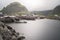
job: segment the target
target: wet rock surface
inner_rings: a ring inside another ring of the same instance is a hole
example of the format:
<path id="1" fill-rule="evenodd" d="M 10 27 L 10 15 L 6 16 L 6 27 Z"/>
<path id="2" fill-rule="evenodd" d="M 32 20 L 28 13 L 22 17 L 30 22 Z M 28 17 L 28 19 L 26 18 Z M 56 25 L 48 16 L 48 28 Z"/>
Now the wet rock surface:
<path id="1" fill-rule="evenodd" d="M 0 23 L 0 40 L 22 40 L 26 38 L 23 36 L 19 36 L 19 33 L 17 32 L 11 27 L 1 22 Z"/>

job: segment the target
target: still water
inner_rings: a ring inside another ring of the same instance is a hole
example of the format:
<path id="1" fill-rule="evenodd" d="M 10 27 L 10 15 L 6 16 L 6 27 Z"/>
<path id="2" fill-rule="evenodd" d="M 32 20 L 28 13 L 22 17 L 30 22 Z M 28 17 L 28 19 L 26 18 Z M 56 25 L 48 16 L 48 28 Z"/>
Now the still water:
<path id="1" fill-rule="evenodd" d="M 27 23 L 15 23 L 7 24 L 11 26 L 18 32 L 22 35 L 26 37 L 26 39 L 24 40 L 60 40 L 60 21 L 56 20 L 45 19 L 41 19 L 39 20 L 31 21 L 27 21 Z"/>

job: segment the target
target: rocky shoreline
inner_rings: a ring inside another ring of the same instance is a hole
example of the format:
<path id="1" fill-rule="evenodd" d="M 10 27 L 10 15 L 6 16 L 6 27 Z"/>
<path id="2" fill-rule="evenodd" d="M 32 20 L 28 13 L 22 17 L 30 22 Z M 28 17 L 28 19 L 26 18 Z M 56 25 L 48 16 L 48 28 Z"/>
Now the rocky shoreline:
<path id="1" fill-rule="evenodd" d="M 26 38 L 22 35 L 23 36 L 18 36 L 21 35 L 17 32 L 11 27 L 1 22 L 0 23 L 0 40 L 22 40 Z"/>

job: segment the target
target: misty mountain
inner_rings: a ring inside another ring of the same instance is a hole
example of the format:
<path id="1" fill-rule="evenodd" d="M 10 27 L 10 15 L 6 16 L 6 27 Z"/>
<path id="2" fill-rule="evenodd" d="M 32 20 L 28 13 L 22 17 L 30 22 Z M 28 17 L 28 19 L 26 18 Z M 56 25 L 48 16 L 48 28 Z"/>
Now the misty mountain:
<path id="1" fill-rule="evenodd" d="M 10 14 L 19 13 L 23 12 L 22 13 L 24 12 L 25 13 L 28 11 L 25 6 L 24 6 L 17 2 L 12 2 L 14 3 L 11 3 L 2 9 L 2 13 L 5 14 Z"/>
<path id="2" fill-rule="evenodd" d="M 39 15 L 46 15 L 51 14 L 52 10 L 47 10 L 43 11 L 35 11 L 31 12 L 31 13 Z"/>
<path id="3" fill-rule="evenodd" d="M 56 6 L 53 10 L 49 10 L 41 11 L 32 11 L 31 13 L 39 15 L 46 15 L 44 16 L 50 15 L 54 15 L 55 14 L 60 15 L 60 5 Z"/>

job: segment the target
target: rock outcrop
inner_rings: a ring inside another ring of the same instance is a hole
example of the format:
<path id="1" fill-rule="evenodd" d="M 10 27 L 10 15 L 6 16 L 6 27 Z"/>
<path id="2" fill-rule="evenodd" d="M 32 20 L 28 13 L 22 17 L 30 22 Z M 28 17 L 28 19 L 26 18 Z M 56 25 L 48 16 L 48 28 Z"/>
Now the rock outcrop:
<path id="1" fill-rule="evenodd" d="M 23 36 L 19 36 L 19 33 L 17 32 L 11 27 L 1 22 L 0 23 L 0 40 L 22 40 L 26 38 Z"/>

